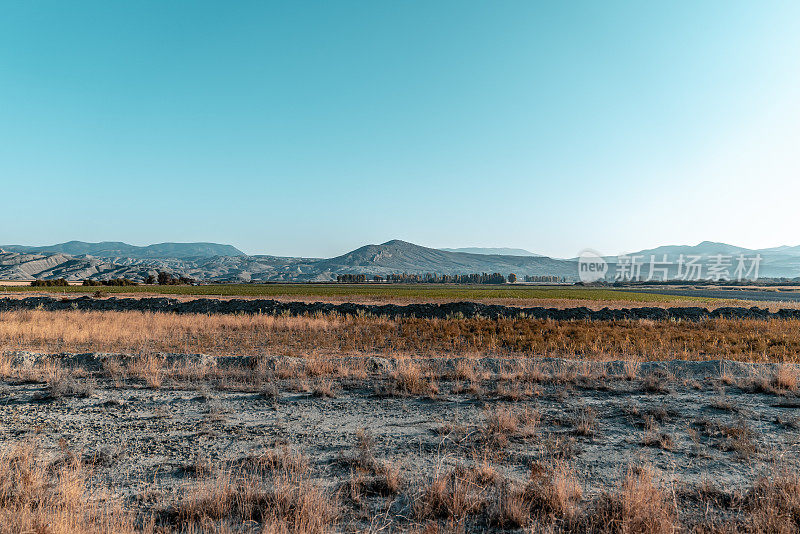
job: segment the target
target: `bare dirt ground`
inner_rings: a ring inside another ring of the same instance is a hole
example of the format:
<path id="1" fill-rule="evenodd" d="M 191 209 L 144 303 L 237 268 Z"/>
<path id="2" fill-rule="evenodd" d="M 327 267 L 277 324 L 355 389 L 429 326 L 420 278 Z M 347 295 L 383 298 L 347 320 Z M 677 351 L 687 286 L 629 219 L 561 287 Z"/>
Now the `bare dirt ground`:
<path id="1" fill-rule="evenodd" d="M 242 472 L 277 455 L 302 455 L 307 463 L 308 479 L 336 509 L 320 529 L 299 529 L 296 516 L 282 516 L 287 531 L 472 531 L 529 529 L 533 531 L 666 532 L 694 528 L 709 531 L 791 532 L 800 522 L 796 501 L 770 501 L 771 512 L 757 508 L 764 480 L 778 480 L 776 473 L 797 473 L 800 466 L 800 402 L 797 366 L 727 362 L 589 362 L 484 358 L 386 359 L 378 357 L 316 360 L 282 357 L 217 357 L 198 355 L 161 355 L 47 354 L 8 352 L 0 367 L 0 441 L 26 444 L 55 463 L 77 457 L 91 472 L 89 488 L 104 488 L 121 500 L 142 528 L 184 531 L 191 520 L 199 530 L 261 531 L 267 528 L 265 517 L 233 506 L 223 514 L 197 504 L 199 487 L 210 500 L 228 498 Z M 762 529 L 756 522 L 779 509 L 785 530 Z M 637 494 L 647 503 L 628 502 Z"/>

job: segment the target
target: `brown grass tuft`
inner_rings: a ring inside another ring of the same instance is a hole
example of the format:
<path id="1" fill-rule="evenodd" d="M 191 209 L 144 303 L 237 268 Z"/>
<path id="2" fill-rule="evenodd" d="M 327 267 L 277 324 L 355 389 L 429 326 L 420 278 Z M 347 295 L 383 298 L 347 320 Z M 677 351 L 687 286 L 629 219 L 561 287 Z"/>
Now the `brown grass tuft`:
<path id="1" fill-rule="evenodd" d="M 798 383 L 800 380 L 796 366 L 784 364 L 782 365 L 778 365 L 775 371 L 773 379 L 773 383 L 776 388 L 781 390 L 796 391 L 798 387 Z"/>
<path id="2" fill-rule="evenodd" d="M 800 532 L 800 476 L 796 471 L 786 468 L 777 470 L 772 476 L 758 478 L 746 499 L 749 526 L 751 532 L 769 534 L 786 534 Z"/>
<path id="3" fill-rule="evenodd" d="M 601 496 L 596 504 L 596 508 L 589 518 L 590 530 L 597 533 L 620 534 L 632 533 L 647 534 L 672 534 L 681 529 L 674 506 L 666 493 L 654 483 L 655 472 L 652 467 L 646 465 L 629 469 L 618 491 Z"/>
<path id="4" fill-rule="evenodd" d="M 151 354 L 140 354 L 132 359 L 130 363 L 128 372 L 130 376 L 143 380 L 149 388 L 157 389 L 161 387 L 164 374 L 164 361 L 161 357 Z"/>
<path id="5" fill-rule="evenodd" d="M 201 479 L 180 502 L 175 512 L 178 521 L 202 525 L 214 525 L 218 528 L 239 525 L 243 522 L 253 521 L 263 524 L 266 532 L 285 532 L 315 534 L 330 532 L 334 529 L 338 516 L 338 507 L 335 497 L 324 492 L 321 488 L 310 481 L 307 462 L 303 458 L 288 451 L 277 451 L 265 456 L 253 465 L 237 470 L 222 468 L 211 476 Z"/>
<path id="6" fill-rule="evenodd" d="M 117 502 L 104 494 L 90 492 L 87 483 L 87 474 L 79 461 L 72 456 L 59 463 L 52 463 L 35 454 L 33 444 L 28 443 L 8 446 L 0 453 L 0 533 L 52 533 L 56 534 L 87 533 L 134 533 L 133 521 Z"/>

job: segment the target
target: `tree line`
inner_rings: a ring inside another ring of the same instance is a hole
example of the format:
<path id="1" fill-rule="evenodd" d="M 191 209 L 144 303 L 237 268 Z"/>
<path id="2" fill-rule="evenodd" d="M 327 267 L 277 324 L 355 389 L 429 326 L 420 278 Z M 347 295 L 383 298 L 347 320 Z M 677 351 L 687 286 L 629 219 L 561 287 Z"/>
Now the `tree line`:
<path id="1" fill-rule="evenodd" d="M 515 282 L 517 277 L 512 273 L 508 279 L 503 275 L 499 273 L 478 273 L 468 274 L 446 275 L 434 273 L 416 274 L 400 273 L 402 274 L 390 274 L 385 276 L 375 275 L 370 279 L 374 282 L 395 283 L 440 283 L 463 284 L 504 284 L 508 281 Z M 367 275 L 363 274 L 345 274 L 341 275 L 337 275 L 337 282 L 342 283 L 363 283 L 367 282 Z"/>
<path id="2" fill-rule="evenodd" d="M 194 279 L 183 276 L 175 276 L 167 272 L 158 272 L 158 275 L 148 274 L 144 281 L 145 284 L 152 285 L 193 285 L 198 282 Z M 113 279 L 105 280 L 83 279 L 82 286 L 136 286 L 140 284 L 127 278 L 115 278 Z M 30 285 L 36 287 L 64 287 L 69 286 L 69 282 L 63 278 L 58 279 L 40 280 L 33 280 Z"/>
<path id="3" fill-rule="evenodd" d="M 525 282 L 552 282 L 557 283 L 566 281 L 565 277 L 561 277 L 553 275 L 535 275 L 533 276 L 527 275 L 523 278 Z"/>

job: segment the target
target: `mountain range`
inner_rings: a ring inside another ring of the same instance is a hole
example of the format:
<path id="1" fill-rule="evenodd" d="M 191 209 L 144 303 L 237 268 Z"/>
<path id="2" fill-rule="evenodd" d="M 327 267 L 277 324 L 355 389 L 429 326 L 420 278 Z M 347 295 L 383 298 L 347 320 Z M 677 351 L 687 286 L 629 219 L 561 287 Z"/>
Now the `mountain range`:
<path id="1" fill-rule="evenodd" d="M 90 243 L 78 241 L 69 241 L 69 242 L 48 246 L 4 245 L 0 247 L 7 252 L 18 252 L 31 254 L 54 253 L 60 253 L 75 256 L 86 255 L 109 258 L 118 257 L 141 258 L 186 258 L 224 256 L 244 256 L 245 254 L 236 248 L 230 245 L 200 242 L 196 243 L 162 243 L 145 246 L 136 246 L 121 242 L 108 242 Z"/>
<path id="2" fill-rule="evenodd" d="M 433 249 L 398 240 L 394 240 L 378 245 L 367 245 L 337 257 L 320 259 L 245 254 L 233 246 L 213 243 L 163 243 L 141 247 L 119 242 L 88 243 L 76 241 L 49 246 L 0 245 L 0 280 L 21 280 L 63 278 L 70 280 L 124 278 L 141 281 L 149 274 L 165 271 L 205 281 L 228 282 L 303 281 L 330 281 L 342 274 L 364 274 L 368 276 L 405 273 L 426 274 L 515 273 L 521 280 L 525 275 L 562 277 L 568 281 L 577 281 L 578 259 L 559 259 L 542 256 L 520 249 Z M 694 246 L 664 246 L 632 253 L 646 263 L 654 255 L 659 262 L 665 253 L 673 263 L 680 254 L 709 257 L 719 254 L 734 256 L 740 254 L 761 256 L 760 277 L 800 278 L 800 247 L 778 247 L 754 250 L 720 243 L 706 241 Z M 613 276 L 619 257 L 608 256 L 609 278 Z M 514 254 L 496 253 L 509 251 L 520 252 Z M 676 272 L 673 264 L 669 274 Z"/>

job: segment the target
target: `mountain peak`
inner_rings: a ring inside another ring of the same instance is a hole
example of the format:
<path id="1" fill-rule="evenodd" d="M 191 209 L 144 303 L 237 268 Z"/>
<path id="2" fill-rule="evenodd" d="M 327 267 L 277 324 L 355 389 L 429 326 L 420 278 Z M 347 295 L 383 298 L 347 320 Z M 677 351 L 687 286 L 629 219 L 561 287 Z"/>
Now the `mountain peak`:
<path id="1" fill-rule="evenodd" d="M 391 240 L 381 244 L 380 246 L 413 246 L 415 247 L 420 246 L 409 242 L 398 239 L 393 239 Z"/>

